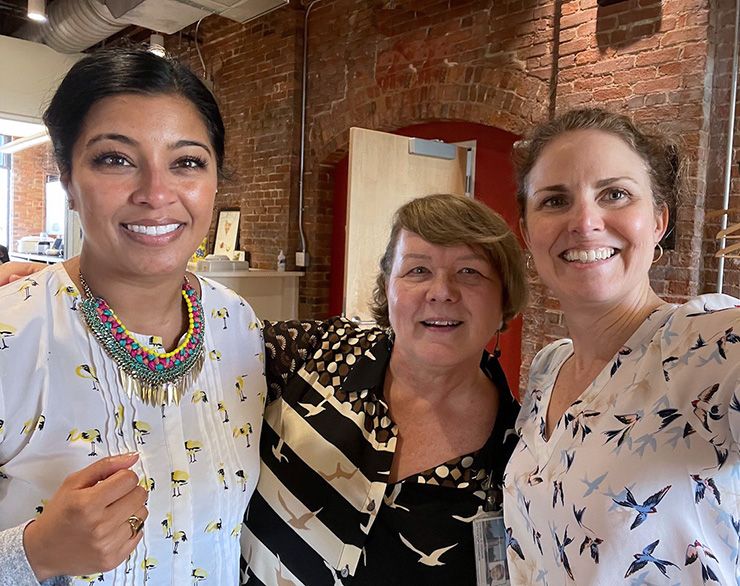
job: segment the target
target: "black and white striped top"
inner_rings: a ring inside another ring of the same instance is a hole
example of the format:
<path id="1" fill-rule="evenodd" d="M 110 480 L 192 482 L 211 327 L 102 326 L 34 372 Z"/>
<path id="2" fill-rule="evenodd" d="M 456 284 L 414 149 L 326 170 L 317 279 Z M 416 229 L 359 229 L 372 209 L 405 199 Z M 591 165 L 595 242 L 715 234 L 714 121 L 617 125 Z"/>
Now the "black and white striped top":
<path id="1" fill-rule="evenodd" d="M 487 444 L 475 453 L 464 455 L 396 483 L 388 482 L 398 432 L 382 396 L 384 376 L 393 345 L 381 329 L 361 330 L 341 317 L 322 322 L 279 322 L 265 326 L 266 366 L 270 402 L 266 409 L 261 441 L 261 475 L 249 508 L 242 537 L 244 580 L 248 585 L 399 584 L 475 584 L 472 530 L 469 520 L 484 502 L 481 484 L 491 470 L 500 485 L 507 460 L 517 440 L 511 431 L 518 411 L 498 362 L 485 352 L 481 366 L 501 393 L 498 418 Z"/>

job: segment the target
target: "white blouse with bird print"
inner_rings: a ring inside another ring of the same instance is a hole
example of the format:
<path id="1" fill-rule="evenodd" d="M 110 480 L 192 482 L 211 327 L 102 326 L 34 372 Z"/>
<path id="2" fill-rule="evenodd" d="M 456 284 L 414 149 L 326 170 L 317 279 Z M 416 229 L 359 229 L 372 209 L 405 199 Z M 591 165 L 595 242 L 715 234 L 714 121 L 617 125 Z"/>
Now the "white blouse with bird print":
<path id="1" fill-rule="evenodd" d="M 704 295 L 680 306 L 664 305 L 651 314 L 574 404 L 563 415 L 547 441 L 543 434 L 552 388 L 562 364 L 573 353 L 571 340 L 559 340 L 539 352 L 530 371 L 530 380 L 517 425 L 521 440 L 507 468 L 504 501 L 509 565 L 513 584 L 665 585 L 740 584 L 738 560 L 740 512 L 740 301 L 725 295 Z"/>
<path id="2" fill-rule="evenodd" d="M 125 563 L 104 575 L 74 577 L 73 584 L 143 585 L 208 583 L 226 585 L 239 583 L 240 535 L 245 508 L 253 492 L 259 472 L 258 446 L 266 391 L 261 326 L 248 304 L 233 292 L 211 281 L 200 279 L 205 319 L 205 363 L 194 385 L 183 395 L 180 405 L 148 406 L 136 396 L 130 398 L 121 386 L 116 365 L 88 331 L 77 308 L 80 296 L 61 263 L 0 289 L 0 531 L 20 525 L 40 513 L 65 477 L 104 456 L 136 451 L 141 455 L 133 469 L 150 492 L 143 540 Z M 157 343 L 148 336 L 137 336 L 143 344 Z"/>

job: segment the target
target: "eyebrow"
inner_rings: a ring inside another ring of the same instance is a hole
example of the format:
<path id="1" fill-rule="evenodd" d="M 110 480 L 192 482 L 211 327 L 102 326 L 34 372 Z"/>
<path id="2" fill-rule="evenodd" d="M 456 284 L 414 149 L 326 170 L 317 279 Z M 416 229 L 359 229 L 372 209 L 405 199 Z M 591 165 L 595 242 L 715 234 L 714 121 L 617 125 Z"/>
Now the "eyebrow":
<path id="1" fill-rule="evenodd" d="M 106 140 L 110 140 L 122 143 L 131 146 L 137 146 L 139 142 L 126 135 L 114 133 L 103 133 L 93 137 L 85 144 L 88 148 L 99 142 Z M 170 150 L 174 150 L 188 146 L 194 146 L 202 148 L 212 155 L 213 155 L 211 148 L 208 145 L 198 141 L 186 139 L 183 139 L 169 145 Z"/>
<path id="2" fill-rule="evenodd" d="M 552 185 L 540 188 L 534 192 L 535 196 L 541 192 L 560 192 L 567 191 L 566 185 L 561 184 L 555 184 L 557 185 Z"/>
<path id="3" fill-rule="evenodd" d="M 632 177 L 626 176 L 619 176 L 617 177 L 612 177 L 601 180 L 596 183 L 596 187 L 604 187 L 612 183 L 619 181 L 626 180 L 636 184 L 636 182 Z"/>
<path id="4" fill-rule="evenodd" d="M 200 147 L 207 151 L 209 154 L 213 154 L 211 149 L 208 145 L 198 141 L 192 140 L 183 139 L 178 141 L 172 145 L 173 149 L 181 148 L 187 146 L 193 146 Z"/>
<path id="5" fill-rule="evenodd" d="M 88 140 L 85 147 L 90 147 L 99 142 L 106 140 L 111 140 L 124 143 L 133 146 L 137 144 L 136 141 L 125 135 L 113 133 L 103 133 L 95 136 Z"/>
<path id="6" fill-rule="evenodd" d="M 411 259 L 430 260 L 432 256 L 418 253 L 408 253 L 403 255 L 402 259 L 404 260 Z M 471 253 L 456 258 L 455 261 L 468 260 L 486 260 L 484 256 L 479 254 Z"/>

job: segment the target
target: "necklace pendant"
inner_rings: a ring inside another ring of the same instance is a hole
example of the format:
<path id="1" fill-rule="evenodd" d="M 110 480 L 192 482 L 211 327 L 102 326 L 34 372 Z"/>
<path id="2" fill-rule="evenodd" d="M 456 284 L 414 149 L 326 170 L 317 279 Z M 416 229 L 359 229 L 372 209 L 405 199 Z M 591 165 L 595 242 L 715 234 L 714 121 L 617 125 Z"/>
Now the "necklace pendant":
<path id="1" fill-rule="evenodd" d="M 137 396 L 145 403 L 154 406 L 166 404 L 178 404 L 186 390 L 193 385 L 204 363 L 204 349 L 205 323 L 201 301 L 185 277 L 181 292 L 187 308 L 189 327 L 179 346 L 171 352 L 162 353 L 142 345 L 129 332 L 104 299 L 94 297 L 81 274 L 81 282 L 86 298 L 79 304 L 80 312 L 88 328 L 106 352 L 117 364 L 121 383 L 125 391 L 130 397 Z"/>
<path id="2" fill-rule="evenodd" d="M 119 366 L 118 370 L 120 379 L 125 392 L 132 399 L 135 395 L 146 404 L 156 407 L 164 405 L 178 405 L 186 391 L 195 383 L 204 363 L 204 356 L 201 352 L 190 369 L 177 379 L 161 382 L 144 381 L 128 372 L 124 367 Z"/>

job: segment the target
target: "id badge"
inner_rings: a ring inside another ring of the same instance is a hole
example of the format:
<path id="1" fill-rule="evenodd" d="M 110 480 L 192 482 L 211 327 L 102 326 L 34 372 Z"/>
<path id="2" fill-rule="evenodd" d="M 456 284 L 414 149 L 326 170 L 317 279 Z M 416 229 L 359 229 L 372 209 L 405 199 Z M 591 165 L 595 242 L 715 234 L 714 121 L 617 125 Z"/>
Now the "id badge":
<path id="1" fill-rule="evenodd" d="M 487 513 L 472 522 L 476 562 L 477 586 L 510 586 L 510 581 L 506 558 L 506 541 L 505 528 L 502 513 L 500 511 Z"/>

